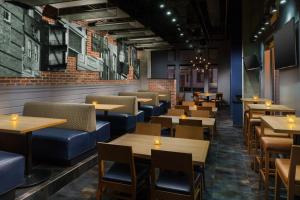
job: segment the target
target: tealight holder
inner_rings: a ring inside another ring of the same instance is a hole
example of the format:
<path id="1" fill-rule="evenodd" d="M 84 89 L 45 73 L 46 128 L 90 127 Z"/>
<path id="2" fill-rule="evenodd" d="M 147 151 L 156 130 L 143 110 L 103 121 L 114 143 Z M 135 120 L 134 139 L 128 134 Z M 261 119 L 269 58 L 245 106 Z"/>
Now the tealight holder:
<path id="1" fill-rule="evenodd" d="M 272 103 L 272 101 L 270 100 L 269 100 L 265 101 L 266 108 L 267 107 L 271 107 Z"/>
<path id="2" fill-rule="evenodd" d="M 10 120 L 13 121 L 17 121 L 19 117 L 19 115 L 17 114 L 11 114 L 10 116 Z"/>
<path id="3" fill-rule="evenodd" d="M 288 124 L 289 123 L 295 123 L 296 120 L 296 116 L 294 115 L 287 115 Z"/>
<path id="4" fill-rule="evenodd" d="M 161 145 L 161 141 L 160 138 L 155 138 L 154 141 L 154 145 Z"/>
<path id="5" fill-rule="evenodd" d="M 98 103 L 97 101 L 93 101 L 92 103 L 95 107 Z"/>
<path id="6" fill-rule="evenodd" d="M 258 96 L 254 95 L 253 98 L 253 100 L 258 100 L 260 98 Z"/>
<path id="7" fill-rule="evenodd" d="M 187 119 L 187 116 L 185 115 L 181 115 L 180 118 L 183 119 Z"/>

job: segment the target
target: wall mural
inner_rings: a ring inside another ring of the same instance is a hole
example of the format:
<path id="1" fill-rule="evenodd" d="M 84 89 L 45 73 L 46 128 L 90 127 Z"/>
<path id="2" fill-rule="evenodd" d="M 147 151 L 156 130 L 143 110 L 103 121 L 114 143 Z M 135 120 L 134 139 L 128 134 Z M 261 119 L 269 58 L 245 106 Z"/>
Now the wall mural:
<path id="1" fill-rule="evenodd" d="M 139 62 L 137 58 L 137 50 L 133 47 L 126 45 L 124 41 L 120 40 L 108 43 L 109 38 L 106 34 L 94 32 L 91 35 L 90 30 L 75 23 L 71 23 L 65 20 L 61 20 L 53 25 L 44 21 L 38 10 L 26 10 L 17 6 L 7 3 L 0 4 L 0 77 L 39 77 L 42 71 L 62 71 L 66 70 L 67 64 L 67 56 L 77 57 L 77 71 L 88 71 L 99 72 L 101 79 L 108 80 L 114 80 L 127 79 L 129 72 L 129 67 L 133 68 L 134 79 L 139 79 Z M 92 46 L 88 47 L 89 43 Z"/>

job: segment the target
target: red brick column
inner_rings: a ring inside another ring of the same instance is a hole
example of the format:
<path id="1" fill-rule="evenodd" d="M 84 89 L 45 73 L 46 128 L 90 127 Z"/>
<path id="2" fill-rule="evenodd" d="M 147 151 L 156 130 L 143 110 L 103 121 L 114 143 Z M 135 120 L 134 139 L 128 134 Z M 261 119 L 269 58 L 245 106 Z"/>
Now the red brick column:
<path id="1" fill-rule="evenodd" d="M 170 91 L 171 95 L 171 102 L 172 106 L 176 105 L 176 80 L 164 79 L 149 79 L 148 84 L 148 89 L 151 91 Z"/>

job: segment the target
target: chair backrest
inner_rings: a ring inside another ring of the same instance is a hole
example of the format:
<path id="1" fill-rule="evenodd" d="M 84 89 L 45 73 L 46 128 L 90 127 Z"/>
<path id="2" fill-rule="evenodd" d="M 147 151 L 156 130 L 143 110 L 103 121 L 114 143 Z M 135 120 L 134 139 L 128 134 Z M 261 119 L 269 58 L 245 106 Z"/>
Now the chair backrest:
<path id="1" fill-rule="evenodd" d="M 152 123 L 156 123 L 160 124 L 162 128 L 173 128 L 172 122 L 172 118 L 170 117 L 164 117 L 152 116 L 150 122 Z"/>
<path id="2" fill-rule="evenodd" d="M 188 112 L 189 114 L 189 106 L 179 105 L 175 105 L 175 109 L 183 109 L 187 115 Z"/>
<path id="3" fill-rule="evenodd" d="M 24 116 L 40 117 L 53 118 L 65 119 L 68 121 L 63 124 L 55 127 L 61 128 L 91 132 L 96 131 L 96 117 L 95 106 L 87 104 L 63 103 L 41 102 L 28 102 L 24 104 L 23 113 Z"/>
<path id="4" fill-rule="evenodd" d="M 142 101 L 141 105 L 146 105 L 159 106 L 159 104 L 158 93 L 154 92 L 119 92 L 119 96 L 136 96 L 138 98 L 147 98 L 152 99 L 151 101 L 144 103 Z"/>
<path id="5" fill-rule="evenodd" d="M 290 165 L 288 177 L 289 177 L 288 182 L 288 187 L 291 189 L 295 189 L 290 187 L 295 187 L 295 180 L 297 165 L 299 166 L 300 164 L 300 145 L 292 145 L 290 161 Z"/>
<path id="6" fill-rule="evenodd" d="M 194 117 L 202 117 L 209 118 L 210 116 L 210 111 L 208 110 L 192 110 L 191 112 L 191 116 Z"/>
<path id="7" fill-rule="evenodd" d="M 188 119 L 179 119 L 179 125 L 196 126 L 201 127 L 202 127 L 202 120 Z"/>
<path id="8" fill-rule="evenodd" d="M 172 116 L 180 116 L 185 114 L 185 110 L 183 109 L 168 109 L 167 115 Z"/>
<path id="9" fill-rule="evenodd" d="M 182 172 L 187 176 L 188 182 L 188 183 L 192 189 L 193 187 L 193 169 L 192 158 L 192 154 L 173 152 L 157 150 L 152 149 L 151 152 L 151 181 L 154 185 L 156 184 L 156 180 L 157 174 L 160 170 L 165 170 L 177 172 Z"/>
<path id="10" fill-rule="evenodd" d="M 184 106 L 194 106 L 195 104 L 195 102 L 193 101 L 183 101 L 182 104 Z"/>
<path id="11" fill-rule="evenodd" d="M 98 151 L 99 169 L 100 173 L 99 174 L 101 179 L 105 172 L 104 167 L 104 161 L 109 161 L 118 163 L 127 164 L 130 166 L 131 172 L 132 183 L 135 183 L 136 177 L 135 179 L 136 175 L 135 169 L 134 160 L 131 146 L 125 146 L 110 144 L 104 143 L 100 143 L 100 141 L 97 145 Z"/>
<path id="12" fill-rule="evenodd" d="M 176 125 L 176 129 L 175 136 L 177 138 L 181 138 L 192 139 L 203 140 L 204 138 L 203 128 L 198 126 L 182 125 Z"/>
<path id="13" fill-rule="evenodd" d="M 136 124 L 136 129 L 134 133 L 137 134 L 147 135 L 160 136 L 161 134 L 161 124 L 155 123 L 142 123 L 140 122 Z"/>
<path id="14" fill-rule="evenodd" d="M 216 103 L 214 102 L 202 102 L 202 106 L 207 107 L 214 107 L 212 108 L 216 107 Z"/>
<path id="15" fill-rule="evenodd" d="M 118 108 L 110 111 L 110 112 L 127 113 L 125 114 L 137 115 L 138 113 L 138 108 L 137 97 L 135 96 L 105 96 L 87 95 L 86 98 L 85 103 L 90 104 L 91 104 L 96 101 L 99 104 L 107 104 L 120 105 L 124 105 L 124 107 Z"/>
<path id="16" fill-rule="evenodd" d="M 155 92 L 159 94 L 159 95 L 163 95 L 164 96 L 160 96 L 158 97 L 160 102 L 161 101 L 171 102 L 171 92 L 167 90 L 160 90 L 154 91 L 142 89 L 137 91 L 140 92 Z"/>
<path id="17" fill-rule="evenodd" d="M 216 95 L 216 99 L 219 100 L 223 100 L 223 93 L 217 93 Z"/>

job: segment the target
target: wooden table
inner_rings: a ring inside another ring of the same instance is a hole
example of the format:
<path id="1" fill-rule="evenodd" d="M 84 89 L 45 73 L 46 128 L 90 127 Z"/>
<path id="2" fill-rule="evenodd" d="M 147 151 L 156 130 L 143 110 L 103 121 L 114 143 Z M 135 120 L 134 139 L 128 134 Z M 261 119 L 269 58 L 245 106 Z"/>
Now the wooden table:
<path id="1" fill-rule="evenodd" d="M 293 109 L 287 106 L 283 105 L 278 105 L 274 104 L 268 107 L 264 104 L 248 104 L 247 106 L 249 109 L 249 118 L 252 118 L 253 112 L 261 111 L 268 112 L 283 112 L 294 113 L 295 111 L 295 109 Z"/>
<path id="2" fill-rule="evenodd" d="M 137 98 L 138 106 L 139 108 L 141 105 L 141 103 L 146 103 L 152 101 L 152 99 L 150 98 Z"/>
<path id="3" fill-rule="evenodd" d="M 207 156 L 209 147 L 209 141 L 201 140 L 183 139 L 179 138 L 165 137 L 161 137 L 145 135 L 133 134 L 126 134 L 110 142 L 110 144 L 123 145 L 127 146 L 131 146 L 133 151 L 134 156 L 143 158 L 147 159 L 151 159 L 151 149 L 153 149 L 169 151 L 185 153 L 189 153 L 192 154 L 192 158 L 195 165 L 204 165 L 206 161 Z M 154 140 L 160 137 L 161 145 L 154 145 Z"/>
<path id="4" fill-rule="evenodd" d="M 113 110 L 119 108 L 125 107 L 124 105 L 108 104 L 96 104 L 95 107 L 96 110 L 99 110 L 104 111 L 104 116 L 107 116 L 108 115 L 108 111 Z"/>
<path id="5" fill-rule="evenodd" d="M 212 140 L 213 138 L 216 127 L 216 122 L 215 118 L 210 118 L 194 117 L 186 117 L 186 119 L 201 120 L 202 122 L 202 126 L 208 128 L 209 128 L 211 136 L 212 136 Z M 165 117 L 172 118 L 172 122 L 174 125 L 178 125 L 179 123 L 180 116 L 172 116 L 166 115 L 162 115 L 158 117 Z"/>
<path id="6" fill-rule="evenodd" d="M 163 94 L 159 94 L 158 97 L 166 97 L 168 95 Z"/>
<path id="7" fill-rule="evenodd" d="M 197 110 L 197 107 L 195 106 L 190 106 L 189 109 L 190 111 L 195 110 Z M 219 110 L 218 109 L 217 107 L 212 107 L 212 112 L 215 113 Z"/>
<path id="8" fill-rule="evenodd" d="M 262 127 L 268 127 L 272 129 L 276 133 L 287 133 L 293 136 L 294 142 L 294 144 L 300 145 L 300 119 L 298 116 L 295 120 L 295 123 L 289 123 L 287 119 L 287 117 L 271 116 L 261 116 L 262 123 Z"/>
<path id="9" fill-rule="evenodd" d="M 209 98 L 212 96 L 216 96 L 216 93 L 210 93 L 207 92 L 203 93 L 196 93 L 200 96 L 202 96 L 206 97 L 206 100 L 209 101 Z"/>
<path id="10" fill-rule="evenodd" d="M 10 115 L 0 115 L 0 149 L 6 151 L 12 152 L 24 155 L 26 164 L 25 168 L 25 172 L 26 176 L 24 187 L 32 186 L 40 183 L 46 180 L 51 176 L 51 172 L 43 170 L 32 170 L 32 132 L 42 129 L 62 124 L 66 122 L 66 119 L 61 119 L 45 118 L 37 117 L 19 116 L 16 121 L 12 121 Z"/>
<path id="11" fill-rule="evenodd" d="M 256 99 L 250 98 L 241 98 L 242 103 L 243 102 L 252 103 L 263 103 L 269 99 L 261 98 Z"/>

